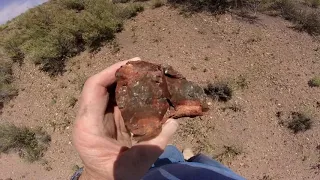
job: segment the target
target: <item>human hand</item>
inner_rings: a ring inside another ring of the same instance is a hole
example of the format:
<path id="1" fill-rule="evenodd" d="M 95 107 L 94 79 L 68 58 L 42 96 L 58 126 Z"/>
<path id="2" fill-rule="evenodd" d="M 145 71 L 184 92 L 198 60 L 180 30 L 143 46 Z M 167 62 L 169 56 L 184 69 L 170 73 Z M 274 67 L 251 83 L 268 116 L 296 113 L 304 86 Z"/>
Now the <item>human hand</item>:
<path id="1" fill-rule="evenodd" d="M 178 128 L 178 124 L 174 119 L 169 119 L 163 126 L 162 132 L 156 137 L 148 141 L 140 142 L 132 146 L 131 138 L 130 134 L 125 127 L 119 108 L 114 104 L 114 91 L 112 87 L 116 80 L 115 73 L 117 69 L 126 64 L 127 61 L 122 61 L 111 66 L 99 73 L 89 78 L 86 82 L 83 89 L 80 100 L 80 105 L 74 126 L 73 133 L 73 143 L 81 158 L 84 164 L 84 171 L 80 177 L 81 180 L 125 179 L 141 179 L 151 166 L 162 153 L 168 142 Z M 139 60 L 141 58 L 133 58 L 128 61 Z"/>

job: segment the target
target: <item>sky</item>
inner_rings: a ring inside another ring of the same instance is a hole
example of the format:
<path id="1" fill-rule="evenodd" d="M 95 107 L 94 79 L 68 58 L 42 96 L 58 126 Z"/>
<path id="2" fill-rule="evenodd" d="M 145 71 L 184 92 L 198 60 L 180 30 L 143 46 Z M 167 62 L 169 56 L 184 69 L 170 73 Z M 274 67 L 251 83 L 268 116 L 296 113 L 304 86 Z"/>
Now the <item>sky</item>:
<path id="1" fill-rule="evenodd" d="M 0 0 L 0 24 L 3 24 L 15 17 L 28 10 L 28 9 L 41 4 L 49 0 Z"/>

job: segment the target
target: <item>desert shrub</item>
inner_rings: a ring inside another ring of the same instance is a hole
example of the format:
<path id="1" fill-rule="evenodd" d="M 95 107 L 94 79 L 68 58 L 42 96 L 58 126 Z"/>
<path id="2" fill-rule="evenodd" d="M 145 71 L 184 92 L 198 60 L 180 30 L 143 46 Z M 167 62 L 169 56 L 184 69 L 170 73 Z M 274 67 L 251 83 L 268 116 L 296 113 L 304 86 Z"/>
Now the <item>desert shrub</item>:
<path id="1" fill-rule="evenodd" d="M 232 89 L 229 85 L 228 83 L 223 82 L 219 82 L 214 84 L 210 83 L 206 85 L 208 86 L 204 88 L 204 91 L 207 95 L 208 96 L 215 100 L 221 101 L 224 102 L 229 101 L 232 97 L 232 93 L 233 93 Z"/>
<path id="2" fill-rule="evenodd" d="M 284 19 L 289 20 L 294 20 L 296 15 L 297 16 L 300 15 L 300 12 L 296 11 L 295 6 L 293 2 L 289 0 L 274 0 L 266 6 L 262 11 L 274 10 L 278 13 L 274 15 L 279 15 L 283 17 Z"/>
<path id="3" fill-rule="evenodd" d="M 251 15 L 247 12 L 256 12 L 258 11 L 272 15 L 279 15 L 286 19 L 291 21 L 295 24 L 295 28 L 301 31 L 305 31 L 312 35 L 320 35 L 320 13 L 318 9 L 312 9 L 304 7 L 300 4 L 295 1 L 289 0 L 168 0 L 168 3 L 174 6 L 182 7 L 182 12 L 193 12 L 206 11 L 210 12 L 214 14 L 221 14 L 227 12 L 231 12 L 237 14 L 237 15 L 246 19 L 250 22 L 254 22 L 256 17 Z M 312 7 L 317 7 L 320 2 L 319 0 L 307 0 Z"/>
<path id="4" fill-rule="evenodd" d="M 99 48 L 103 43 L 113 39 L 115 33 L 120 31 L 124 20 L 133 17 L 144 8 L 139 4 L 134 4 L 130 3 L 125 5 L 120 5 L 114 4 L 110 1 L 102 0 L 55 0 L 44 4 L 38 7 L 31 9 L 8 24 L 13 27 L 8 30 L 2 30 L 2 33 L 6 33 L 3 41 L 3 45 L 8 55 L 15 61 L 21 62 L 25 58 L 31 59 L 34 63 L 39 64 L 41 69 L 47 72 L 51 75 L 61 74 L 64 70 L 65 60 L 87 49 L 93 51 Z"/>
<path id="5" fill-rule="evenodd" d="M 119 12 L 119 16 L 124 19 L 127 19 L 135 16 L 140 12 L 144 11 L 144 6 L 140 3 L 135 3 L 131 4 L 132 5 L 126 7 L 124 11 Z"/>
<path id="6" fill-rule="evenodd" d="M 12 40 L 8 40 L 4 45 L 4 49 L 5 48 L 7 53 L 11 58 L 13 61 L 14 62 L 19 62 L 17 63 L 22 64 L 24 58 L 24 54 L 19 46 L 22 42 L 21 40 L 17 38 L 18 39 L 14 39 L 14 37 Z"/>
<path id="7" fill-rule="evenodd" d="M 40 128 L 33 130 L 26 127 L 18 127 L 14 125 L 10 124 L 3 124 L 1 125 L 0 126 L 0 153 L 7 153 L 11 150 L 15 151 L 19 153 L 20 157 L 26 158 L 27 160 L 32 162 L 41 158 L 49 145 L 50 140 L 51 142 L 51 137 L 44 131 Z"/>
<path id="8" fill-rule="evenodd" d="M 78 100 L 78 99 L 74 97 L 70 97 L 68 101 L 69 107 L 72 107 L 73 108 L 77 102 Z"/>
<path id="9" fill-rule="evenodd" d="M 2 52 L 0 49 L 0 104 L 2 104 L 0 107 L 0 111 L 2 108 L 4 103 L 12 98 L 17 95 L 17 91 L 12 84 L 13 79 L 12 72 L 12 62 L 9 61 Z"/>
<path id="10" fill-rule="evenodd" d="M 313 35 L 319 35 L 320 33 L 320 13 L 316 12 L 312 12 L 308 13 L 305 12 L 301 17 L 301 19 L 298 19 L 297 23 L 296 28 L 297 29 L 301 31 L 305 31 L 310 34 Z"/>
<path id="11" fill-rule="evenodd" d="M 12 68 L 12 63 L 8 62 L 0 61 L 0 80 L 1 84 L 9 84 L 11 83 L 13 79 L 12 75 L 12 71 L 11 66 Z"/>
<path id="12" fill-rule="evenodd" d="M 320 87 L 320 76 L 315 76 L 317 77 L 312 78 L 308 83 L 310 87 Z"/>
<path id="13" fill-rule="evenodd" d="M 126 3 L 130 1 L 131 0 L 112 0 L 113 3 Z"/>
<path id="14" fill-rule="evenodd" d="M 178 5 L 182 5 L 183 7 L 183 11 L 185 11 L 198 12 L 203 10 L 220 13 L 225 11 L 226 9 L 230 7 L 231 4 L 226 0 L 216 0 L 218 1 L 212 0 L 168 0 L 168 3 L 170 3 L 176 6 Z"/>
<path id="15" fill-rule="evenodd" d="M 84 0 L 70 0 L 66 1 L 62 1 L 64 4 L 68 9 L 72 9 L 75 10 L 80 11 L 85 9 L 85 5 Z"/>
<path id="16" fill-rule="evenodd" d="M 158 8 L 164 5 L 165 4 L 164 0 L 153 0 L 152 2 L 152 6 L 153 10 L 154 8 Z"/>
<path id="17" fill-rule="evenodd" d="M 311 128 L 312 123 L 311 119 L 304 114 L 296 112 L 293 112 L 291 115 L 291 119 L 288 123 L 287 128 L 291 129 L 295 134 L 299 132 L 303 132 Z"/>
<path id="18" fill-rule="evenodd" d="M 219 14 L 223 13 L 232 9 L 239 9 L 249 7 L 254 8 L 254 9 L 260 4 L 261 0 L 168 0 L 168 3 L 172 4 L 175 6 L 182 5 L 183 7 L 183 11 L 189 11 L 193 12 L 206 11 L 211 12 L 215 14 Z"/>
<path id="19" fill-rule="evenodd" d="M 281 111 L 280 113 L 277 113 L 277 117 L 280 118 L 280 125 L 282 125 L 286 127 L 290 130 L 295 134 L 299 133 L 300 132 L 304 132 L 312 128 L 313 120 L 307 115 L 303 113 L 299 112 L 291 112 L 286 120 L 281 119 Z"/>
<path id="20" fill-rule="evenodd" d="M 17 95 L 17 91 L 11 83 L 12 83 L 13 78 L 12 76 L 11 63 L 4 63 L 0 62 L 0 103 L 3 103 L 9 100 L 15 96 Z"/>
<path id="21" fill-rule="evenodd" d="M 295 25 L 294 24 L 294 29 L 301 31 L 304 31 L 311 35 L 316 35 L 314 36 L 320 35 L 320 13 L 315 11 L 311 12 L 303 11 L 299 11 L 299 12 L 288 14 L 285 15 L 287 19 L 291 20 Z"/>
<path id="22" fill-rule="evenodd" d="M 314 8 L 318 8 L 320 5 L 320 0 L 305 0 L 305 3 L 309 6 Z"/>
<path id="23" fill-rule="evenodd" d="M 280 16 L 281 16 L 287 20 L 291 21 L 295 24 L 294 28 L 301 31 L 304 31 L 312 35 L 319 35 L 320 33 L 320 12 L 317 10 L 311 10 L 307 8 L 301 6 L 293 1 L 289 0 L 272 0 L 273 3 L 266 9 L 272 9 L 278 11 Z"/>

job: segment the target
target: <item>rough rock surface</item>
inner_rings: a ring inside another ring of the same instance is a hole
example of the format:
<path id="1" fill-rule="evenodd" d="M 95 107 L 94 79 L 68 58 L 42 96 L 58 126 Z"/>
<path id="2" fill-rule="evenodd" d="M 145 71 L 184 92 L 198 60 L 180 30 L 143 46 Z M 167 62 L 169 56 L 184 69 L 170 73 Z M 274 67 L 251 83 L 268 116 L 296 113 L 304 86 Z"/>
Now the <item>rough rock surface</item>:
<path id="1" fill-rule="evenodd" d="M 116 101 L 118 106 L 121 111 L 125 124 L 128 129 L 134 136 L 136 140 L 141 141 L 150 139 L 158 135 L 161 131 L 162 124 L 170 117 L 176 118 L 188 116 L 192 117 L 202 115 L 204 110 L 206 109 L 205 95 L 202 88 L 194 83 L 187 81 L 184 77 L 169 66 L 163 67 L 163 66 L 143 61 L 132 61 L 121 67 L 116 73 L 117 80 L 116 95 Z"/>

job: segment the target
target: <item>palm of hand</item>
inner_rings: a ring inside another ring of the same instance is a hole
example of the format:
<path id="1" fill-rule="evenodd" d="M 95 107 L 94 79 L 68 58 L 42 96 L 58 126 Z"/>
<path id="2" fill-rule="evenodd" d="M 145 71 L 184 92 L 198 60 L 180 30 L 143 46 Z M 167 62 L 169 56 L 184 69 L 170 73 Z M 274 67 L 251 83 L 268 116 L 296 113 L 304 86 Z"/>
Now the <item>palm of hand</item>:
<path id="1" fill-rule="evenodd" d="M 147 172 L 150 167 L 160 155 L 171 137 L 177 129 L 178 125 L 175 120 L 168 120 L 159 136 L 149 141 L 141 142 L 131 146 L 131 139 L 130 135 L 126 129 L 119 109 L 113 102 L 112 90 L 108 92 L 107 88 L 111 86 L 115 81 L 115 72 L 120 66 L 125 64 L 126 60 L 114 65 L 95 75 L 88 79 L 84 86 L 80 101 L 80 105 L 73 131 L 73 143 L 81 158 L 85 167 L 80 179 L 139 179 Z"/>

